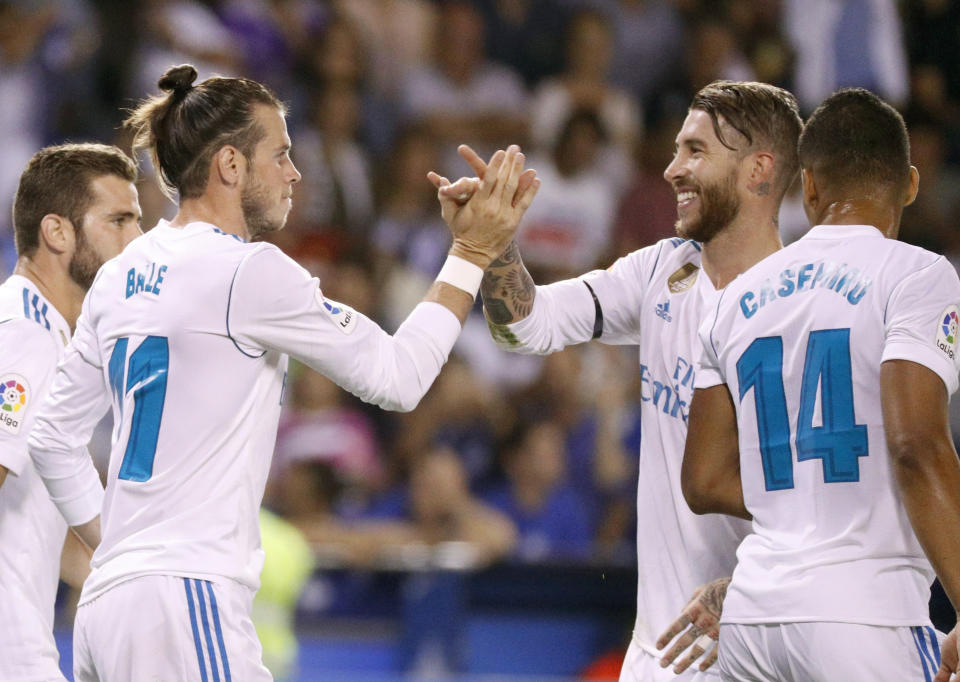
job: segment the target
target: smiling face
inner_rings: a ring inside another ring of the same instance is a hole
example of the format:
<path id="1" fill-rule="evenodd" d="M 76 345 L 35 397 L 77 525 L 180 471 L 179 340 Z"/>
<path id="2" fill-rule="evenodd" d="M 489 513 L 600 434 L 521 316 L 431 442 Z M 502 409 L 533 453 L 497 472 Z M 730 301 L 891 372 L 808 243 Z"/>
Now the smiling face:
<path id="1" fill-rule="evenodd" d="M 676 139 L 676 151 L 673 159 L 664 172 L 664 177 L 673 187 L 677 197 L 678 220 L 675 227 L 679 236 L 704 243 L 708 242 L 734 220 L 741 208 L 738 187 L 741 159 L 739 154 L 723 145 L 717 137 L 709 113 L 694 109 L 689 112 Z"/>
<path id="2" fill-rule="evenodd" d="M 79 225 L 75 225 L 75 243 L 68 269 L 71 279 L 86 290 L 91 286 L 98 270 L 106 261 L 118 255 L 128 243 L 141 234 L 140 224 L 141 216 L 137 190 L 132 182 L 115 175 L 101 175 L 90 182 L 89 189 L 92 200 Z"/>
<path id="3" fill-rule="evenodd" d="M 256 114 L 256 122 L 266 133 L 256 146 L 248 167 L 246 182 L 241 195 L 241 204 L 248 234 L 251 239 L 261 234 L 283 229 L 292 205 L 293 185 L 301 179 L 301 175 L 294 165 L 290 157 L 291 144 L 284 117 L 278 108 L 258 104 Z"/>

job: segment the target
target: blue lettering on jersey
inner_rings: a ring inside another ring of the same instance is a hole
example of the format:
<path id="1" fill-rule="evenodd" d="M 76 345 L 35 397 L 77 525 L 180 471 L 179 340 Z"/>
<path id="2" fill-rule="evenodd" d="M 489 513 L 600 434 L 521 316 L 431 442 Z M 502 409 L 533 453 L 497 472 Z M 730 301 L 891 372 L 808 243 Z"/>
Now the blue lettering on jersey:
<path id="1" fill-rule="evenodd" d="M 139 272 L 134 268 L 130 268 L 127 275 L 125 298 L 129 298 L 135 294 L 140 293 L 150 293 L 156 295 L 161 294 L 160 287 L 164 280 L 164 275 L 167 271 L 167 265 L 159 265 L 154 262 L 149 265 L 143 272 Z"/>
<path id="2" fill-rule="evenodd" d="M 849 268 L 847 264 L 838 264 L 827 261 L 818 261 L 804 264 L 795 270 L 788 268 L 782 271 L 776 279 L 780 287 L 775 290 L 770 279 L 764 280 L 757 290 L 744 292 L 739 299 L 740 308 L 744 318 L 750 318 L 763 306 L 778 299 L 788 298 L 794 294 L 821 288 L 835 292 L 847 300 L 850 305 L 857 305 L 868 292 L 872 284 L 872 279 L 862 275 L 857 268 Z"/>
<path id="3" fill-rule="evenodd" d="M 661 381 L 654 377 L 654 374 L 647 365 L 641 363 L 641 401 L 650 402 L 668 416 L 687 422 L 690 398 L 694 388 L 695 372 L 695 365 L 679 355 L 676 359 L 675 368 L 670 381 Z"/>

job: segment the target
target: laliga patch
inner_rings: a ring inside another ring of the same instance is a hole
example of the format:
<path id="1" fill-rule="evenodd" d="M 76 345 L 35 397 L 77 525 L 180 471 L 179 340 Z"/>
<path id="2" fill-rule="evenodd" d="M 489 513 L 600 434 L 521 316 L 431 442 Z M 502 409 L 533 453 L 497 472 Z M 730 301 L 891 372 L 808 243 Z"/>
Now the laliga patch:
<path id="1" fill-rule="evenodd" d="M 668 278 L 667 282 L 668 288 L 671 293 L 680 293 L 689 289 L 696 282 L 699 272 L 699 268 L 695 265 L 691 263 L 687 263 L 677 270 Z"/>
<path id="2" fill-rule="evenodd" d="M 357 312 L 348 306 L 331 300 L 325 299 L 318 287 L 316 296 L 324 311 L 330 318 L 341 332 L 348 335 L 352 333 L 356 327 L 358 316 Z"/>
<path id="3" fill-rule="evenodd" d="M 26 413 L 26 408 L 32 396 L 29 386 L 25 379 L 18 374 L 6 373 L 0 379 L 0 431 L 5 431 L 12 434 L 18 434 Z"/>
<path id="4" fill-rule="evenodd" d="M 960 308 L 956 305 L 950 305 L 941 313 L 936 332 L 936 346 L 953 361 L 956 362 L 957 358 L 957 346 L 958 336 L 960 332 Z"/>

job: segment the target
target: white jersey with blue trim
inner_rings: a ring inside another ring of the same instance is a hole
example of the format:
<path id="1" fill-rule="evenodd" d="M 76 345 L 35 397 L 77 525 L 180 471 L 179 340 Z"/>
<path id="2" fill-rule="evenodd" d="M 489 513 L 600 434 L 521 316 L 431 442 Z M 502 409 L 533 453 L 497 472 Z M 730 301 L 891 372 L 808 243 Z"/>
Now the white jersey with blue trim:
<path id="1" fill-rule="evenodd" d="M 696 386 L 728 385 L 736 408 L 739 432 L 741 478 L 746 506 L 753 516 L 753 530 L 738 550 L 738 564 L 724 604 L 723 622 L 736 623 L 826 621 L 885 626 L 913 626 L 928 623 L 929 588 L 934 574 L 916 538 L 898 493 L 889 459 L 881 411 L 880 368 L 885 360 L 904 359 L 924 365 L 941 377 L 949 395 L 957 389 L 960 364 L 957 351 L 960 281 L 954 268 L 942 256 L 886 238 L 872 226 L 816 226 L 800 240 L 751 268 L 726 288 L 700 330 L 704 351 Z"/>
<path id="2" fill-rule="evenodd" d="M 697 587 L 718 578 L 730 576 L 735 564 L 735 549 L 750 527 L 746 522 L 720 515 L 694 516 L 682 496 L 680 479 L 689 405 L 694 386 L 696 361 L 700 352 L 697 332 L 707 302 L 716 292 L 708 277 L 700 271 L 700 245 L 674 237 L 620 258 L 609 269 L 590 272 L 579 278 L 537 287 L 532 314 L 509 327 L 518 344 L 508 349 L 532 353 L 548 353 L 595 338 L 606 344 L 638 345 L 642 388 L 641 423 L 642 432 L 637 499 L 638 604 L 634 640 L 650 654 L 660 657 L 654 646 L 657 637 L 677 618 Z"/>
<path id="3" fill-rule="evenodd" d="M 263 559 L 257 517 L 274 447 L 289 353 L 365 400 L 390 409 L 412 409 L 433 382 L 461 329 L 454 313 L 435 303 L 421 303 L 392 338 L 366 317 L 341 304 L 324 299 L 317 280 L 270 243 L 251 244 L 200 221 L 177 229 L 162 221 L 102 267 L 85 300 L 76 331 L 30 440 L 31 456 L 69 524 L 90 513 L 81 477 L 86 466 L 75 454 L 111 401 L 115 423 L 101 523 L 102 535 L 81 600 L 84 604 L 122 580 L 152 574 L 215 580 L 232 579 L 256 590 Z"/>
<path id="4" fill-rule="evenodd" d="M 60 571 L 60 559 L 67 528 L 29 458 L 27 440 L 42 398 L 46 394 L 57 364 L 69 339 L 69 325 L 29 279 L 14 274 L 0 286 L 0 451 L 0 464 L 10 470 L 0 490 L 0 670 L 0 679 L 12 681 L 63 679 L 58 664 L 59 656 L 53 636 L 54 606 Z"/>

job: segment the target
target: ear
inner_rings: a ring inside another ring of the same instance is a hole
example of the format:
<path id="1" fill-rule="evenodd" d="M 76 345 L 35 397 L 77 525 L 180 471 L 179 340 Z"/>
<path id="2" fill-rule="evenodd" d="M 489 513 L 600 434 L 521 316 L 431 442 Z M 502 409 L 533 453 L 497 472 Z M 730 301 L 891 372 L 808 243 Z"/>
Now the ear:
<path id="1" fill-rule="evenodd" d="M 44 245 L 52 252 L 59 255 L 71 250 L 75 244 L 76 237 L 73 224 L 70 220 L 56 214 L 47 214 L 42 219 L 40 225 L 40 238 Z"/>
<path id="2" fill-rule="evenodd" d="M 749 168 L 748 189 L 753 193 L 759 196 L 766 196 L 772 194 L 774 185 L 775 175 L 775 160 L 773 154 L 766 152 L 757 152 L 750 155 L 749 160 Z"/>
<path id="3" fill-rule="evenodd" d="M 818 191 L 814 177 L 812 173 L 809 169 L 801 168 L 801 178 L 803 203 L 815 208 L 819 201 L 819 196 Z"/>
<path id="4" fill-rule="evenodd" d="M 213 167 L 212 170 L 215 173 L 221 184 L 232 187 L 239 184 L 246 171 L 246 160 L 242 153 L 236 148 L 231 145 L 224 145 L 215 155 L 212 163 Z"/>
<path id="5" fill-rule="evenodd" d="M 917 196 L 919 187 L 919 174 L 917 168 L 911 165 L 909 172 L 909 182 L 905 199 L 903 206 L 909 206 L 914 202 Z"/>

